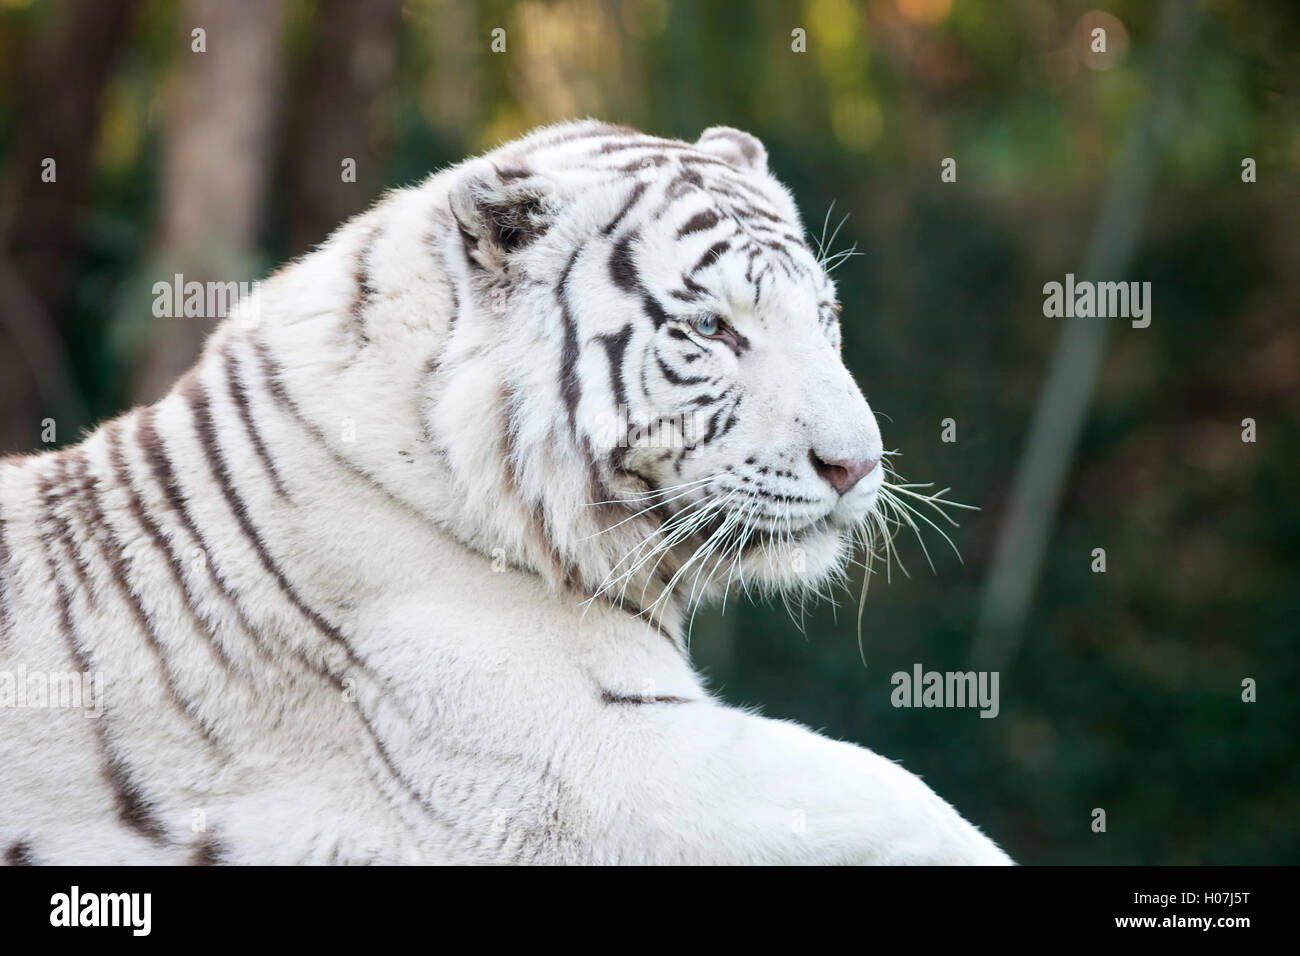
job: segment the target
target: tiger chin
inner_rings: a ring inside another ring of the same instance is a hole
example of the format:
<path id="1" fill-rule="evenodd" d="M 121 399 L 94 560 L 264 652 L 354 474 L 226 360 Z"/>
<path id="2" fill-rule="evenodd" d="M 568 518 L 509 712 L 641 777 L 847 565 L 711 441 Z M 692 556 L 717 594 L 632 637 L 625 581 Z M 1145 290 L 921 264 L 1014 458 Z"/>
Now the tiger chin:
<path id="1" fill-rule="evenodd" d="M 211 335 L 198 362 L 161 401 L 106 422 L 73 448 L 0 462 L 0 813 L 0 852 L 8 863 L 502 863 L 649 864 L 1010 863 L 1005 854 L 916 777 L 874 752 L 720 703 L 692 670 L 683 640 L 689 610 L 734 590 L 815 590 L 840 573 L 882 484 L 880 429 L 839 354 L 840 311 L 822 260 L 810 248 L 791 196 L 768 172 L 764 147 L 748 133 L 715 126 L 691 144 L 589 120 L 550 126 L 386 196 L 307 255 L 268 278 Z"/>

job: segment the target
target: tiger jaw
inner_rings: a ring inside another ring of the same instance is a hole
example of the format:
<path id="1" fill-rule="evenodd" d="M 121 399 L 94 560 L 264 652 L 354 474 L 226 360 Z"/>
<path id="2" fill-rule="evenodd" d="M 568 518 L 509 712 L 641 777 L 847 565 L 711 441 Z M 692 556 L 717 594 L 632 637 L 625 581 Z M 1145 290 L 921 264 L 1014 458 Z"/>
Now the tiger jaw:
<path id="1" fill-rule="evenodd" d="M 873 476 L 818 515 L 796 517 L 752 512 L 752 499 L 731 506 L 697 528 L 691 536 L 676 549 L 681 553 L 676 566 L 693 566 L 689 601 L 715 599 L 736 588 L 799 592 L 817 590 L 825 581 L 837 579 L 851 554 L 857 530 L 869 519 L 878 499 L 881 477 Z M 676 510 L 671 521 L 710 500 L 707 495 Z"/>

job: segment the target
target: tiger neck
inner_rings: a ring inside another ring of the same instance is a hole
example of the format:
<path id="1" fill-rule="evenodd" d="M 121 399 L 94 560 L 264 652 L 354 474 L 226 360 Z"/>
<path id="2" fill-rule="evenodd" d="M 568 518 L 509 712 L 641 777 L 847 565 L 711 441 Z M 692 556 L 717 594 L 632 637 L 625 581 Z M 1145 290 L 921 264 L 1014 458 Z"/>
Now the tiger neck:
<path id="1" fill-rule="evenodd" d="M 391 242 L 400 225 L 375 223 L 383 205 L 337 234 L 321 249 L 261 285 L 250 322 L 237 313 L 213 335 L 200 362 L 166 400 L 181 410 L 157 416 L 160 429 L 174 417 L 182 430 L 207 417 L 222 423 L 199 428 L 200 445 L 219 449 L 197 459 L 227 497 L 237 496 L 234 508 L 269 524 L 268 534 L 302 536 L 309 553 L 343 552 L 347 559 L 320 569 L 321 577 L 352 578 L 354 588 L 382 593 L 415 536 L 450 536 L 494 563 L 533 571 L 565 600 L 613 605 L 678 643 L 684 611 L 678 600 L 663 596 L 664 575 L 673 571 L 671 555 L 653 571 L 621 577 L 620 563 L 653 532 L 649 516 L 617 526 L 632 513 L 626 508 L 589 505 L 610 495 L 593 480 L 589 452 L 572 449 L 548 462 L 522 460 L 522 468 L 551 470 L 520 475 L 521 458 L 507 446 L 509 397 L 489 350 L 479 349 L 480 364 L 463 360 L 452 337 L 456 320 L 471 325 L 443 255 L 433 255 L 424 284 L 394 286 L 373 262 L 375 242 Z M 393 528 L 391 536 L 349 555 L 346 540 L 318 540 L 314 526 L 349 527 L 356 536 L 380 513 Z M 571 503 L 548 509 L 524 490 L 541 485 Z M 427 257 L 431 245 L 428 235 L 415 228 L 409 242 Z M 323 292 L 347 307 L 314 307 Z M 365 594 L 335 597 L 343 611 Z"/>

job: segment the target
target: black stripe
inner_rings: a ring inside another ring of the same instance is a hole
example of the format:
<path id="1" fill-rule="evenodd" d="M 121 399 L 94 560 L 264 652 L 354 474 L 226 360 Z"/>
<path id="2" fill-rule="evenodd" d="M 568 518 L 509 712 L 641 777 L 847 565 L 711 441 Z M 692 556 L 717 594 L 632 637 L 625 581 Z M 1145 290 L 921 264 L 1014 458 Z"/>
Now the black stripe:
<path id="1" fill-rule="evenodd" d="M 678 238 L 682 238 L 690 234 L 707 230 L 718 224 L 720 218 L 715 209 L 708 209 L 697 213 L 688 220 L 678 231 Z"/>
<path id="2" fill-rule="evenodd" d="M 175 473 L 154 423 L 154 407 L 145 407 L 141 411 L 136 430 L 136 440 L 152 477 L 162 491 L 169 506 L 204 554 L 206 559 L 201 562 L 217 592 L 223 596 L 235 611 L 242 628 L 253 640 L 266 661 L 273 662 L 274 658 L 259 632 L 248 621 L 234 596 L 233 590 L 217 568 L 215 558 L 204 536 L 198 529 L 190 513 L 188 505 L 180 489 Z"/>
<path id="3" fill-rule="evenodd" d="M 730 408 L 728 420 L 723 424 L 722 428 L 718 434 L 718 438 L 724 437 L 738 422 L 738 417 L 735 412 L 738 402 Z"/>
<path id="4" fill-rule="evenodd" d="M 644 193 L 648 185 L 647 181 L 641 181 L 632 189 L 628 198 L 616 216 L 603 228 L 602 233 L 607 236 L 611 234 L 627 215 Z"/>
<path id="5" fill-rule="evenodd" d="M 609 266 L 611 278 L 617 287 L 627 293 L 639 296 L 644 310 L 657 329 L 668 319 L 665 311 L 642 284 L 633 261 L 632 244 L 639 236 L 634 230 L 619 238 L 610 254 Z"/>
<path id="6" fill-rule="evenodd" d="M 681 386 L 701 384 L 711 380 L 707 377 L 683 376 L 676 372 L 664 362 L 663 358 L 656 352 L 655 358 L 662 375 L 670 384 Z"/>
<path id="7" fill-rule="evenodd" d="M 145 796 L 134 783 L 133 774 L 124 760 L 114 749 L 106 734 L 106 711 L 97 719 L 89 721 L 101 755 L 101 771 L 115 798 L 118 816 L 122 823 L 159 845 L 167 842 L 162 824 L 154 814 L 154 802 Z M 83 674 L 93 674 L 93 665 L 89 653 L 81 643 L 72 620 L 71 597 L 57 570 L 57 563 L 47 551 L 45 561 L 47 572 L 55 587 L 59 626 L 75 668 Z M 48 479 L 44 479 L 38 490 L 42 498 L 50 492 Z M 56 533 L 63 551 L 70 555 L 69 543 Z M 47 520 L 55 518 L 47 510 Z"/>
<path id="8" fill-rule="evenodd" d="M 728 338 L 723 340 L 726 345 L 739 357 L 745 353 L 751 348 L 751 344 L 746 336 L 732 328 L 731 333 L 732 338 Z"/>
<path id="9" fill-rule="evenodd" d="M 684 166 L 681 172 L 676 175 L 670 183 L 667 192 L 671 197 L 676 198 L 686 194 L 690 188 L 704 188 L 705 184 L 702 175 L 696 170 Z"/>
<path id="10" fill-rule="evenodd" d="M 614 393 L 616 406 L 628 407 L 628 401 L 622 366 L 625 354 L 632 332 L 632 325 L 628 322 L 618 332 L 596 336 L 596 340 L 604 346 L 608 360 L 611 389 Z"/>
<path id="11" fill-rule="evenodd" d="M 698 172 L 692 169 L 683 169 L 669 181 L 663 192 L 663 200 L 650 215 L 651 221 L 659 221 L 672 208 L 676 202 L 695 190 L 704 188 L 704 181 Z"/>
<path id="12" fill-rule="evenodd" d="M 723 407 L 716 410 L 710 417 L 705 434 L 697 446 L 701 444 L 706 445 L 713 440 L 718 423 L 718 419 L 727 408 Z"/>
<path id="13" fill-rule="evenodd" d="M 20 841 L 12 844 L 6 849 L 4 858 L 7 866 L 27 866 L 34 865 L 30 844 L 24 841 Z"/>
<path id="14" fill-rule="evenodd" d="M 238 357 L 234 354 L 229 338 L 222 346 L 220 355 L 226 367 L 228 391 L 254 450 L 262 464 L 277 494 L 281 499 L 288 500 L 288 495 L 267 449 L 253 421 L 248 394 L 240 374 Z"/>
<path id="15" fill-rule="evenodd" d="M 703 269 L 717 262 L 720 257 L 730 248 L 730 242 L 727 240 L 720 240 L 709 247 L 693 267 L 690 271 L 690 275 L 694 275 Z"/>
<path id="16" fill-rule="evenodd" d="M 642 696 L 634 695 L 618 695 L 604 688 L 601 693 L 601 699 L 604 704 L 609 705 L 628 704 L 635 705 L 660 703 L 661 704 L 675 704 L 692 702 L 689 699 L 677 696 L 669 695 Z"/>
<path id="17" fill-rule="evenodd" d="M 651 365 L 649 360 L 650 352 L 655 351 L 655 340 L 651 337 L 643 341 L 640 355 L 636 365 L 639 371 L 640 396 L 648 406 L 653 405 L 648 386 L 648 377 L 651 370 Z"/>
<path id="18" fill-rule="evenodd" d="M 222 865 L 225 857 L 225 849 L 220 842 L 208 835 L 194 846 L 189 863 L 195 866 L 205 866 Z"/>
<path id="19" fill-rule="evenodd" d="M 560 391 L 565 404 L 571 433 L 576 434 L 576 412 L 581 396 L 581 384 L 577 369 L 580 349 L 576 324 L 569 302 L 567 288 L 571 272 L 584 246 L 579 245 L 571 255 L 560 277 L 556 292 L 561 311 L 563 330 L 563 341 L 561 351 Z"/>
<path id="20" fill-rule="evenodd" d="M 690 405 L 699 408 L 704 408 L 721 401 L 728 396 L 728 389 L 715 396 L 709 395 L 700 395 L 691 400 Z"/>
<path id="21" fill-rule="evenodd" d="M 371 299 L 375 294 L 375 290 L 370 283 L 370 256 L 381 229 L 377 225 L 370 229 L 357 255 L 354 276 L 356 290 L 348 313 L 348 326 L 362 348 L 370 343 L 365 321 L 365 312 Z"/>
<path id="22" fill-rule="evenodd" d="M 189 719 L 207 742 L 217 748 L 222 749 L 212 730 L 196 710 L 193 704 L 185 698 L 178 687 L 157 627 L 143 606 L 131 585 L 125 554 L 120 543 L 110 530 L 94 489 L 95 479 L 89 473 L 87 463 L 79 459 L 78 478 L 82 479 L 76 500 L 89 508 L 88 523 L 100 557 L 112 572 L 112 581 L 119 596 L 131 611 L 135 624 L 155 656 L 158 672 L 170 702 L 180 715 Z"/>
<path id="23" fill-rule="evenodd" d="M 148 513 L 135 487 L 124 457 L 121 441 L 121 429 L 118 422 L 111 422 L 104 430 L 114 480 L 127 496 L 127 509 L 165 559 L 164 563 L 170 573 L 173 584 L 182 596 L 185 609 L 198 633 L 207 634 L 214 653 L 228 672 L 235 673 L 235 668 L 211 626 L 202 620 L 192 594 L 181 571 L 180 560 L 160 527 Z M 190 532 L 201 546 L 202 542 L 195 532 Z M 188 515 L 181 514 L 183 523 L 188 523 Z"/>
<path id="24" fill-rule="evenodd" d="M 639 148 L 654 148 L 658 149 L 687 150 L 694 149 L 690 145 L 680 141 L 670 140 L 638 133 L 634 139 L 624 140 L 603 144 L 599 152 L 605 154 Z"/>
<path id="25" fill-rule="evenodd" d="M 42 502 L 47 509 L 49 519 L 57 522 L 68 543 L 68 550 L 73 570 L 82 593 L 91 608 L 97 610 L 99 606 L 98 591 L 91 585 L 89 566 L 84 558 L 68 517 L 55 511 L 61 504 L 65 511 L 72 506 L 67 487 L 69 464 L 72 458 L 82 455 L 84 451 L 78 446 L 56 454 L 53 459 L 59 481 L 59 487 L 55 489 L 53 481 L 47 481 L 42 484 L 44 491 Z"/>
<path id="26" fill-rule="evenodd" d="M 631 245 L 637 234 L 632 231 L 621 237 L 614 245 L 609 261 L 610 276 L 616 287 L 628 293 L 637 293 L 640 289 L 639 277 L 632 258 Z"/>

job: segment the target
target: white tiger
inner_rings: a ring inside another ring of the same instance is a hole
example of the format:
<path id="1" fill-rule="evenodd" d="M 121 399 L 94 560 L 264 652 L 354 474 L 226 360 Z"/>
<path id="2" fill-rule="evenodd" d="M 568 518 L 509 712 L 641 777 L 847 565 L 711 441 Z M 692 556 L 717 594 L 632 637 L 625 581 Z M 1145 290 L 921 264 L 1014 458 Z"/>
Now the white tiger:
<path id="1" fill-rule="evenodd" d="M 99 675 L 85 708 L 0 707 L 0 849 L 9 863 L 1009 863 L 1007 856 L 912 774 L 870 751 L 719 703 L 701 684 L 684 649 L 685 616 L 694 603 L 736 588 L 809 589 L 839 574 L 882 483 L 880 430 L 841 358 L 835 293 L 757 139 L 732 128 L 709 128 L 694 145 L 589 121 L 551 126 L 387 196 L 303 258 L 273 276 L 212 334 L 198 363 L 163 400 L 110 421 L 73 448 L 0 464 L 0 674 L 14 675 Z"/>

